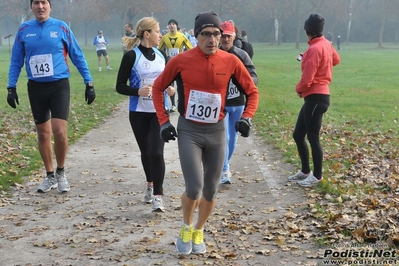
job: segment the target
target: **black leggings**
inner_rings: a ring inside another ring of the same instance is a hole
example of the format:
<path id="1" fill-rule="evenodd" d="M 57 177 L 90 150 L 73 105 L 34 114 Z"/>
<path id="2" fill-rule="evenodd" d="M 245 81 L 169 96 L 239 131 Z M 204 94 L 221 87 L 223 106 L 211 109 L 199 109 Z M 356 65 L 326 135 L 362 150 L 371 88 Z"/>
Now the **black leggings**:
<path id="1" fill-rule="evenodd" d="M 306 135 L 311 147 L 312 152 L 313 164 L 314 169 L 313 174 L 316 178 L 320 179 L 322 176 L 323 152 L 319 139 L 319 135 L 322 123 L 323 114 L 328 110 L 329 104 L 329 95 L 311 95 L 305 98 L 305 102 L 299 113 L 293 135 L 301 161 L 302 166 L 301 171 L 304 173 L 310 173 L 309 152 L 308 146 L 305 140 Z"/>
<path id="2" fill-rule="evenodd" d="M 163 185 L 165 173 L 164 150 L 164 142 L 160 137 L 160 127 L 156 113 L 134 112 L 130 112 L 129 117 L 130 123 L 137 142 L 141 153 L 141 160 L 146 177 L 147 182 L 153 182 L 154 190 L 154 195 L 163 195 Z"/>

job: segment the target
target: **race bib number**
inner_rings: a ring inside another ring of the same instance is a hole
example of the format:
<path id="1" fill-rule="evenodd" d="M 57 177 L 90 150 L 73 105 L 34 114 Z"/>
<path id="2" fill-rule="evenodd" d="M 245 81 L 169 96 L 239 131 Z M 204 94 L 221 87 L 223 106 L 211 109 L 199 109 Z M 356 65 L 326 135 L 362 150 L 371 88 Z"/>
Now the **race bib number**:
<path id="1" fill-rule="evenodd" d="M 240 96 L 240 93 L 237 87 L 232 81 L 231 79 L 230 79 L 228 92 L 227 99 L 231 99 L 236 98 Z"/>
<path id="2" fill-rule="evenodd" d="M 203 91 L 191 90 L 190 93 L 185 118 L 191 120 L 206 123 L 216 123 L 218 122 L 221 110 L 221 95 L 219 94 L 208 93 Z"/>
<path id="3" fill-rule="evenodd" d="M 150 85 L 152 89 L 152 86 L 155 80 L 154 78 L 143 78 L 141 81 L 142 87 L 147 86 L 145 85 Z M 150 100 L 152 101 L 153 97 L 152 96 L 152 90 L 150 95 L 146 97 L 142 97 L 143 101 Z"/>
<path id="4" fill-rule="evenodd" d="M 54 68 L 51 54 L 45 54 L 41 55 L 36 55 L 31 57 L 29 61 L 32 77 L 36 78 L 52 76 L 54 75 Z"/>
<path id="5" fill-rule="evenodd" d="M 171 58 L 179 54 L 179 48 L 170 48 L 169 50 L 169 54 Z"/>

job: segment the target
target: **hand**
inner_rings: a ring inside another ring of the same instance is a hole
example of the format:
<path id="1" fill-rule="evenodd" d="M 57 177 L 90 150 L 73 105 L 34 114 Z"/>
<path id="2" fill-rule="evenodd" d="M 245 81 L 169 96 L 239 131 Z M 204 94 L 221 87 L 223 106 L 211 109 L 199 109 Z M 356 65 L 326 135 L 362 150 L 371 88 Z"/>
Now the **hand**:
<path id="1" fill-rule="evenodd" d="M 146 97 L 150 97 L 152 93 L 152 85 L 144 85 L 144 87 L 140 88 L 138 92 L 139 96 Z"/>
<path id="2" fill-rule="evenodd" d="M 7 101 L 9 105 L 13 108 L 17 108 L 16 107 L 15 101 L 19 106 L 19 101 L 18 96 L 16 90 L 17 89 L 13 87 L 9 87 L 8 89 L 7 87 L 8 92 L 7 97 Z"/>
<path id="3" fill-rule="evenodd" d="M 93 82 L 88 82 L 86 85 L 85 96 L 85 100 L 89 105 L 93 102 L 96 97 L 95 90 L 94 92 Z"/>
<path id="4" fill-rule="evenodd" d="M 175 137 L 177 137 L 177 133 L 173 125 L 168 121 L 169 122 L 167 122 L 161 126 L 160 132 L 160 136 L 163 141 L 168 143 L 170 139 L 171 140 L 175 140 Z"/>
<path id="5" fill-rule="evenodd" d="M 246 117 L 242 117 L 240 120 L 236 121 L 235 126 L 235 130 L 239 132 L 240 132 L 242 137 L 249 137 L 251 124 L 251 119 Z"/>

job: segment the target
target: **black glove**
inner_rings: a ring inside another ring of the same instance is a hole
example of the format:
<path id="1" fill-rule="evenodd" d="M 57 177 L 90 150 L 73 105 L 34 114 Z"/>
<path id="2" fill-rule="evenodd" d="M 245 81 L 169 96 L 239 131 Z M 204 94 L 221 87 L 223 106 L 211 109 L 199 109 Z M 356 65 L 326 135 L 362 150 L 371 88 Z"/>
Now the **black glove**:
<path id="1" fill-rule="evenodd" d="M 93 82 L 88 82 L 86 85 L 85 96 L 85 100 L 89 105 L 93 102 L 96 97 L 95 90 L 94 92 Z"/>
<path id="2" fill-rule="evenodd" d="M 173 125 L 168 121 L 168 122 L 162 125 L 160 131 L 160 136 L 163 141 L 168 143 L 170 139 L 171 140 L 175 140 L 175 137 L 177 137 L 177 133 Z"/>
<path id="3" fill-rule="evenodd" d="M 16 107 L 15 101 L 19 106 L 19 101 L 18 96 L 16 90 L 17 89 L 13 87 L 9 87 L 8 89 L 7 87 L 8 92 L 7 97 L 7 101 L 9 105 L 13 108 L 17 108 Z"/>
<path id="4" fill-rule="evenodd" d="M 242 117 L 240 120 L 236 121 L 235 126 L 235 130 L 239 132 L 240 132 L 242 137 L 249 137 L 250 132 L 250 128 L 252 124 L 251 121 L 251 119 L 246 117 Z"/>

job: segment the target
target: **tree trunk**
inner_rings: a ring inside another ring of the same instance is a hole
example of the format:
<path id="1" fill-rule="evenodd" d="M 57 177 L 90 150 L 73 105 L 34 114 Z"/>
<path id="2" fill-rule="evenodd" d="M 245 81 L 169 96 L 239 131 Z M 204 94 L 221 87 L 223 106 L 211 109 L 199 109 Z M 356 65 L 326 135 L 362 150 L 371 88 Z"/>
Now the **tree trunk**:
<path id="1" fill-rule="evenodd" d="M 296 39 L 295 48 L 298 49 L 299 49 L 300 37 L 301 32 L 301 28 L 299 19 L 298 17 L 297 26 Z"/>
<path id="2" fill-rule="evenodd" d="M 1 28 L 2 28 L 1 25 L 1 18 L 0 20 L 0 46 L 3 46 L 2 40 L 3 38 L 2 39 Z"/>
<path id="3" fill-rule="evenodd" d="M 382 48 L 383 36 L 383 34 L 385 26 L 386 17 L 384 14 L 382 17 L 380 30 L 379 33 L 379 37 L 378 48 Z"/>
<path id="4" fill-rule="evenodd" d="M 85 42 L 85 46 L 89 45 L 88 44 L 88 34 L 87 30 L 88 26 L 89 23 L 85 21 L 84 24 L 84 28 Z"/>

